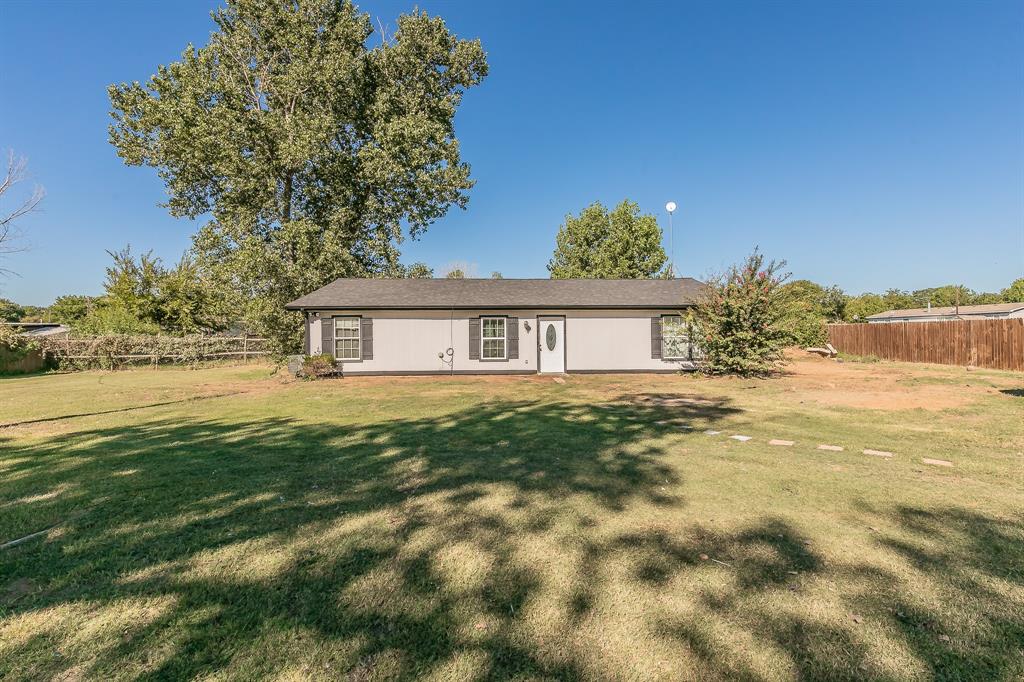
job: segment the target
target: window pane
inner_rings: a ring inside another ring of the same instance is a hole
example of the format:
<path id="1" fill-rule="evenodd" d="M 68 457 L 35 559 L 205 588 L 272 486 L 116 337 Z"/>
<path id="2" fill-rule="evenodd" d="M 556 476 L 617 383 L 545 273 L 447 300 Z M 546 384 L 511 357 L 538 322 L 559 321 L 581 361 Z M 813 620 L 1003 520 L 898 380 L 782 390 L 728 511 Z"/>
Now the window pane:
<path id="1" fill-rule="evenodd" d="M 505 343 L 503 339 L 483 339 L 482 356 L 485 359 L 503 359 L 505 356 Z"/>
<path id="2" fill-rule="evenodd" d="M 339 318 L 335 318 L 335 337 L 341 339 L 359 339 L 359 326 L 360 322 L 359 318 L 353 317 L 343 317 Z"/>
<path id="3" fill-rule="evenodd" d="M 681 315 L 663 316 L 662 343 L 662 356 L 666 359 L 689 359 L 689 340 Z"/>
<path id="4" fill-rule="evenodd" d="M 485 338 L 503 338 L 505 335 L 505 322 L 504 318 L 482 318 L 482 336 Z"/>
<path id="5" fill-rule="evenodd" d="M 343 359 L 354 360 L 359 359 L 359 339 L 337 339 L 335 343 L 336 355 L 337 359 Z"/>
<path id="6" fill-rule="evenodd" d="M 663 357 L 670 359 L 677 358 L 688 358 L 688 339 L 683 335 L 678 337 L 667 337 L 663 338 Z"/>

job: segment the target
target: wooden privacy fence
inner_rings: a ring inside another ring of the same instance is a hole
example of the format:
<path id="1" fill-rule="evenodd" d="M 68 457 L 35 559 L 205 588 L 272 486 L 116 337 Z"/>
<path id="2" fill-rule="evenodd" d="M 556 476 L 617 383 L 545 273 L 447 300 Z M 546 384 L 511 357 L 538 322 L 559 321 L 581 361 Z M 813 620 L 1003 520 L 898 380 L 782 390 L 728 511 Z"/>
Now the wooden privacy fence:
<path id="1" fill-rule="evenodd" d="M 0 345 L 0 374 L 11 373 L 13 374 L 33 372 L 42 369 L 46 366 L 46 359 L 43 353 L 38 350 L 25 350 L 19 351 L 11 350 Z"/>
<path id="2" fill-rule="evenodd" d="M 194 364 L 202 361 L 239 359 L 245 361 L 270 354 L 266 339 L 246 336 L 238 337 L 204 336 L 197 335 L 181 337 L 137 335 L 112 335 L 86 338 L 68 338 L 48 340 L 40 345 L 64 369 L 104 368 L 109 369 L 135 365 L 184 364 Z"/>
<path id="3" fill-rule="evenodd" d="M 828 331 L 830 343 L 841 352 L 865 356 L 873 355 L 883 359 L 913 362 L 921 362 L 1024 371 L 1024 319 L 959 320 L 953 321 L 858 324 L 829 324 Z"/>

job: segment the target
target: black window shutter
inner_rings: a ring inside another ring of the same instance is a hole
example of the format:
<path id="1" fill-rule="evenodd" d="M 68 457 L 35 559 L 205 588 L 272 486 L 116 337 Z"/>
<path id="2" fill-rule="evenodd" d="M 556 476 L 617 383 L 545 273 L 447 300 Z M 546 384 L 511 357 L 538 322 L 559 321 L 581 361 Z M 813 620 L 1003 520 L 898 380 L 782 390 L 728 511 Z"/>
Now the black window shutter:
<path id="1" fill-rule="evenodd" d="M 519 317 L 508 317 L 506 323 L 506 331 L 508 348 L 507 357 L 510 360 L 519 358 Z"/>
<path id="2" fill-rule="evenodd" d="M 360 323 L 361 349 L 361 360 L 373 360 L 373 319 L 363 317 Z"/>
<path id="3" fill-rule="evenodd" d="M 303 351 L 305 355 L 310 355 L 312 346 L 311 331 L 311 318 L 309 313 L 304 313 L 304 340 Z"/>
<path id="4" fill-rule="evenodd" d="M 662 320 L 660 316 L 651 318 L 651 359 L 662 359 Z"/>
<path id="5" fill-rule="evenodd" d="M 334 328 L 333 317 L 327 316 L 321 316 L 321 339 L 322 337 L 321 353 L 330 354 L 333 358 L 334 354 Z"/>
<path id="6" fill-rule="evenodd" d="M 480 360 L 480 338 L 481 334 L 480 325 L 480 318 L 471 318 L 469 321 L 469 360 Z"/>

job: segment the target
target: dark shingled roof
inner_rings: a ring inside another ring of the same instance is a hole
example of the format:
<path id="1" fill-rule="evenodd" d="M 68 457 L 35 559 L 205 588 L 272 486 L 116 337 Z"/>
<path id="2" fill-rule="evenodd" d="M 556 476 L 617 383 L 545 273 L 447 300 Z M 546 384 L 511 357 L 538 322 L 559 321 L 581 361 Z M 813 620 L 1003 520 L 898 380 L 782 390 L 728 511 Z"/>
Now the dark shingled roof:
<path id="1" fill-rule="evenodd" d="M 488 309 L 677 308 L 694 303 L 703 286 L 701 282 L 691 278 L 639 280 L 565 279 L 349 279 L 341 278 L 286 305 L 288 309 Z"/>

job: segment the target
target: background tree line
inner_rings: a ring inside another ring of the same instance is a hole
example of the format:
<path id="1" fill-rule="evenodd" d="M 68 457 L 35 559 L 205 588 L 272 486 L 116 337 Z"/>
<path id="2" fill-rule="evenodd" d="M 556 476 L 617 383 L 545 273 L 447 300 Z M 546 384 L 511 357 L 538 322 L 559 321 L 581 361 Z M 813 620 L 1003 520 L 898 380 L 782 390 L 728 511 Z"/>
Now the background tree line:
<path id="1" fill-rule="evenodd" d="M 113 262 L 107 269 L 103 296 L 62 295 L 48 308 L 21 306 L 0 298 L 0 320 L 53 321 L 71 325 L 82 335 L 155 333 L 185 334 L 218 332 L 232 327 L 250 330 L 246 311 L 237 305 L 237 295 L 226 293 L 222 284 L 189 253 L 171 268 L 149 253 L 134 256 L 128 246 L 124 250 L 108 252 Z M 658 278 L 671 276 L 671 266 L 662 245 L 663 235 L 655 215 L 642 213 L 638 204 L 626 199 L 610 211 L 597 201 L 576 215 L 568 214 L 557 232 L 554 252 L 548 266 L 551 278 Z M 864 321 L 867 316 L 890 309 L 1024 301 L 1024 277 L 1017 280 L 998 293 L 976 292 L 962 285 L 947 285 L 913 291 L 890 289 L 882 294 L 849 295 L 836 286 L 824 286 L 806 279 L 791 281 L 777 272 L 776 263 L 767 268 L 773 279 L 772 300 L 786 339 L 793 345 L 816 345 L 826 341 L 826 323 Z M 433 278 L 435 272 L 424 263 L 403 264 L 397 261 L 377 275 L 382 277 Z M 465 278 L 468 265 L 456 264 L 443 275 L 449 278 Z M 742 268 L 761 270 L 761 261 L 747 264 Z M 501 278 L 501 272 L 492 272 L 491 278 Z"/>

